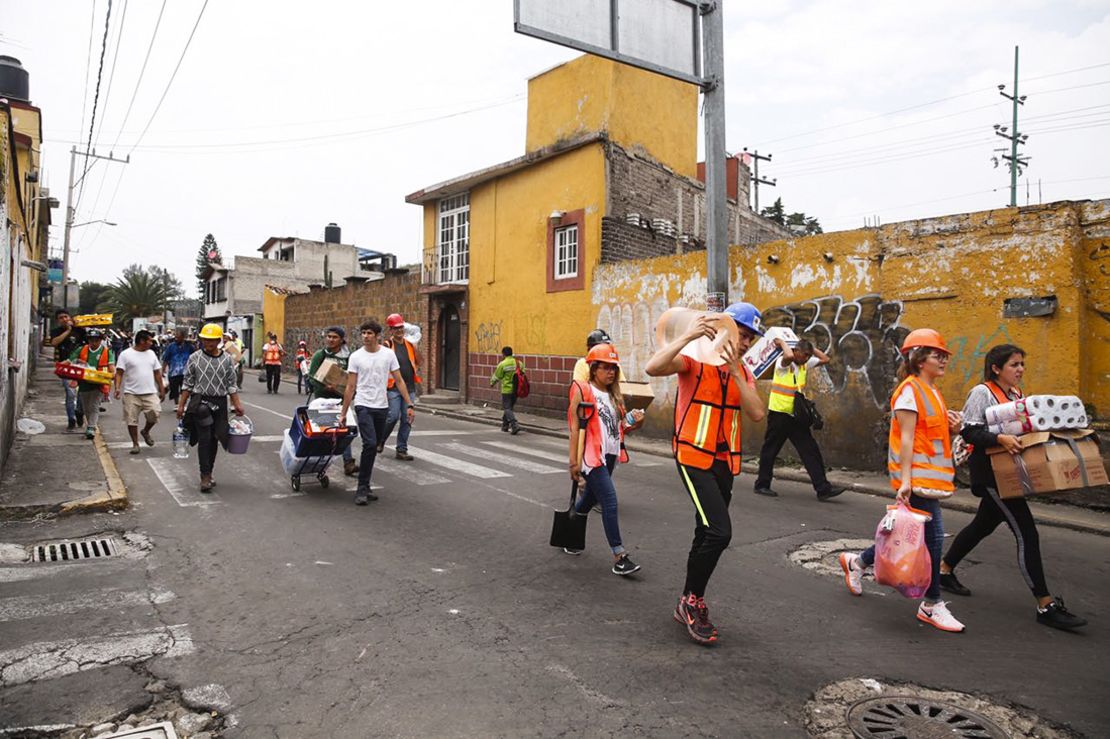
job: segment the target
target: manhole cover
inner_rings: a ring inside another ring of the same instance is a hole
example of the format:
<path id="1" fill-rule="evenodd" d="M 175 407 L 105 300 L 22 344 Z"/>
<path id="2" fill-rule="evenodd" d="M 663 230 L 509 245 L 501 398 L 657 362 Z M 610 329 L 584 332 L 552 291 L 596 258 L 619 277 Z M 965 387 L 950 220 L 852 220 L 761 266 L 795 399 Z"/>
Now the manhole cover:
<path id="1" fill-rule="evenodd" d="M 116 545 L 112 538 L 102 537 L 88 539 L 47 542 L 36 544 L 31 547 L 31 558 L 33 562 L 51 562 L 96 559 L 114 556 L 118 553 Z"/>
<path id="2" fill-rule="evenodd" d="M 847 712 L 848 726 L 859 739 L 951 739 L 956 737 L 998 739 L 1007 739 L 1007 734 L 984 716 L 954 704 L 911 696 L 883 696 L 859 701 L 850 706 Z"/>

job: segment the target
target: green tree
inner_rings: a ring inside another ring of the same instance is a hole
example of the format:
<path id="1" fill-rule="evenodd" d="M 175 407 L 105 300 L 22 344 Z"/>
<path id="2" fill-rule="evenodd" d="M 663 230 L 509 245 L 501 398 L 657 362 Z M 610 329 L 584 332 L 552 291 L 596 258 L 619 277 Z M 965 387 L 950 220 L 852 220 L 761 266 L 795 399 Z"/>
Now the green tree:
<path id="1" fill-rule="evenodd" d="M 206 282 L 203 277 L 204 272 L 210 263 L 222 263 L 222 255 L 214 235 L 210 233 L 205 236 L 204 240 L 197 253 L 195 274 L 197 283 L 197 288 L 199 296 L 203 299 Z"/>
<path id="2" fill-rule="evenodd" d="M 815 217 L 809 217 L 804 213 L 798 211 L 787 216 L 785 224 L 791 231 L 797 234 L 811 235 L 824 233 L 818 221 Z"/>
<path id="3" fill-rule="evenodd" d="M 148 268 L 149 273 L 156 279 L 163 284 L 166 295 L 166 299 L 169 301 L 181 300 L 187 297 L 181 280 L 167 269 L 156 265 Z"/>
<path id="4" fill-rule="evenodd" d="M 91 281 L 80 282 L 79 297 L 78 314 L 83 314 L 96 313 L 98 305 L 104 301 L 106 292 L 109 290 L 110 286 L 102 283 Z"/>
<path id="5" fill-rule="evenodd" d="M 140 265 L 130 265 L 116 282 L 110 285 L 98 310 L 112 312 L 116 323 L 129 324 L 131 319 L 149 316 L 163 311 L 166 305 L 168 291 L 159 274 L 144 268 Z"/>
<path id="6" fill-rule="evenodd" d="M 775 200 L 775 202 L 770 206 L 761 210 L 760 215 L 780 225 L 785 225 L 785 212 L 781 196 Z"/>

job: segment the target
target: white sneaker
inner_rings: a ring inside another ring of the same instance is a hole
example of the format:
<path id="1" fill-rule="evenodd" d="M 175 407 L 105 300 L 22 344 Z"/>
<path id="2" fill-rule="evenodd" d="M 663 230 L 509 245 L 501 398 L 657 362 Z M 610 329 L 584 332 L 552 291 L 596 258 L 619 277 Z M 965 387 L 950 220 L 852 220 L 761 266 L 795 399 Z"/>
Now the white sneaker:
<path id="1" fill-rule="evenodd" d="M 931 625 L 940 630 L 957 633 L 965 631 L 965 626 L 949 613 L 946 602 L 940 601 L 930 606 L 922 602 L 917 613 L 917 619 Z"/>
<path id="2" fill-rule="evenodd" d="M 861 582 L 864 569 L 859 555 L 850 553 L 841 553 L 839 556 L 839 562 L 845 574 L 845 582 L 847 587 L 852 595 L 858 596 L 862 595 L 862 584 Z"/>

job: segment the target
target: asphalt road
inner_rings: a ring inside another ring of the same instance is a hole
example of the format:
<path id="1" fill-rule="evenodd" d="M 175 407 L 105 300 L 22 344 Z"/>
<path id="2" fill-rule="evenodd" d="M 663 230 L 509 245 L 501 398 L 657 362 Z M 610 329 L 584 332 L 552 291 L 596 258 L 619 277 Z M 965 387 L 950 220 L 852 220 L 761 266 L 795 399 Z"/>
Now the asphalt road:
<path id="1" fill-rule="evenodd" d="M 117 404 L 101 423 L 134 505 L 129 512 L 0 526 L 0 542 L 14 543 L 107 531 L 134 532 L 150 549 L 104 562 L 0 567 L 0 726 L 78 723 L 142 699 L 142 686 L 153 678 L 219 695 L 231 717 L 227 737 L 466 736 L 804 736 L 802 708 L 817 688 L 845 677 L 873 677 L 986 695 L 1025 706 L 1091 737 L 1110 736 L 1110 647 L 1104 614 L 1110 609 L 1110 539 L 1045 527 L 1041 532 L 1050 586 L 1093 623 L 1080 635 L 1053 631 L 1034 622 L 1033 602 L 1016 569 L 1013 537 L 1001 529 L 961 567 L 961 578 L 976 593 L 951 605 L 969 628 L 963 635 L 944 634 L 914 620 L 916 603 L 871 584 L 862 599 L 849 597 L 840 578 L 806 571 L 787 560 L 792 549 L 815 541 L 871 535 L 885 501 L 851 493 L 822 504 L 801 484 L 777 482 L 778 500 L 752 495 L 749 475 L 739 478 L 732 507 L 734 538 L 706 594 L 722 640 L 711 649 L 694 645 L 672 618 L 694 520 L 670 459 L 639 455 L 617 472 L 622 534 L 642 572 L 626 579 L 612 575 L 599 516 L 590 517 L 587 553 L 573 558 L 547 546 L 552 506 L 566 504 L 565 441 L 417 413 L 410 463 L 394 460 L 391 444 L 373 477 L 381 499 L 364 508 L 352 505 L 354 482 L 334 470 L 330 489 L 307 483 L 295 494 L 276 454 L 296 399 L 290 389 L 270 397 L 249 381 L 243 397 L 257 434 L 246 456 L 219 454 L 214 495 L 199 494 L 196 458 L 172 459 L 169 416 L 156 428 L 157 446 L 128 456 Z M 970 517 L 952 512 L 946 526 L 953 533 Z"/>

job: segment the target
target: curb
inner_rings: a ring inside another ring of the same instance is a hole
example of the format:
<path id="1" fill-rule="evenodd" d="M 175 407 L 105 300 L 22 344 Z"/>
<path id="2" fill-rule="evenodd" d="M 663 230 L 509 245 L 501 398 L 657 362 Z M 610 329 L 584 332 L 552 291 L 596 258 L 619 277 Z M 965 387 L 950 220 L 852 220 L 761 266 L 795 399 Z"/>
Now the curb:
<path id="1" fill-rule="evenodd" d="M 1110 516 L 1106 522 L 1087 520 L 1078 510 L 1073 514 L 1051 510 L 1059 506 L 1031 501 L 1037 524 L 1102 536 L 1110 536 Z M 892 500 L 896 496 L 888 487 L 866 483 L 855 482 L 834 472 L 828 476 L 832 483 L 846 487 L 848 491 Z M 494 426 L 500 426 L 500 420 L 455 411 L 447 407 L 433 407 L 429 404 L 422 404 L 419 409 L 449 418 Z M 942 508 L 974 514 L 978 508 L 977 499 L 967 500 L 953 498 L 942 502 Z M 774 473 L 777 478 L 796 482 L 809 483 L 810 479 L 804 471 L 787 468 L 776 468 Z M 562 439 L 563 433 L 538 425 L 521 422 L 519 427 L 530 433 Z M 626 445 L 629 450 L 670 458 L 670 451 L 663 453 L 647 445 L 630 440 Z M 743 463 L 742 470 L 753 474 L 757 472 L 757 466 L 750 463 Z"/>

